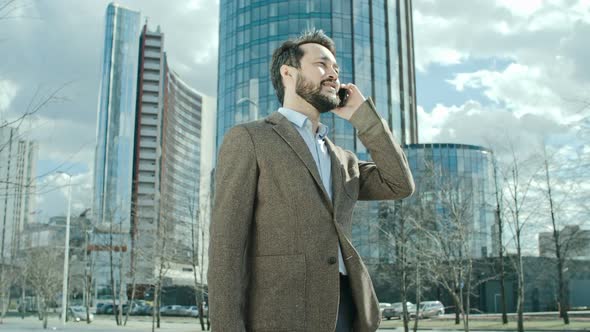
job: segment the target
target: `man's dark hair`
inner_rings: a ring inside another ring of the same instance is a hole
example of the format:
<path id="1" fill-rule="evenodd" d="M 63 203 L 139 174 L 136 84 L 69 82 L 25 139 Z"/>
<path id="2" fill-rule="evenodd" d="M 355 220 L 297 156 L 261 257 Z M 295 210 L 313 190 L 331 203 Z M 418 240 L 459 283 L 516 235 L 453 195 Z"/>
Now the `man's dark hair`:
<path id="1" fill-rule="evenodd" d="M 271 80 L 277 96 L 282 106 L 284 99 L 284 87 L 280 71 L 280 67 L 283 65 L 288 65 L 296 68 L 300 68 L 300 61 L 304 54 L 304 52 L 300 47 L 301 45 L 306 44 L 313 43 L 321 45 L 327 48 L 332 54 L 336 55 L 335 45 L 332 39 L 330 38 L 321 30 L 313 29 L 305 32 L 295 39 L 290 39 L 286 41 L 273 52 L 270 70 Z"/>

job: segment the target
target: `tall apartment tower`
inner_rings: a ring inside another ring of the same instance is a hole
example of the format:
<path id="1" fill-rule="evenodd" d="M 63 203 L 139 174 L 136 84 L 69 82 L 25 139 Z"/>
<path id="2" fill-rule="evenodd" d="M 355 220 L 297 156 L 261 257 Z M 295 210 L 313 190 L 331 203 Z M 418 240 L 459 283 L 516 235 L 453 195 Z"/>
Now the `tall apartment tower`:
<path id="1" fill-rule="evenodd" d="M 0 129 L 0 246 L 0 254 L 1 264 L 9 264 L 17 254 L 18 250 L 23 248 L 23 231 L 25 226 L 30 223 L 35 204 L 36 166 L 38 151 L 36 142 L 24 140 L 19 134 L 17 129 L 6 126 Z"/>
<path id="2" fill-rule="evenodd" d="M 375 102 L 377 109 L 393 130 L 401 144 L 418 143 L 414 68 L 411 0 L 289 1 L 239 1 L 221 0 L 220 5 L 219 67 L 217 131 L 217 150 L 227 130 L 237 124 L 264 117 L 278 108 L 279 104 L 270 80 L 269 67 L 273 50 L 285 40 L 313 27 L 324 30 L 335 42 L 337 51 L 336 57 L 341 69 L 340 82 L 354 82 L 366 97 L 371 96 Z M 356 137 L 356 133 L 349 123 L 330 113 L 322 115 L 322 122 L 330 128 L 330 137 L 338 145 L 355 152 L 362 158 L 366 158 L 367 151 Z"/>
<path id="3" fill-rule="evenodd" d="M 166 260 L 169 265 L 167 276 L 173 285 L 192 285 L 194 276 L 192 266 L 195 249 L 201 247 L 200 239 L 190 236 L 203 225 L 199 223 L 200 197 L 201 134 L 202 121 L 201 117 L 204 107 L 211 107 L 212 102 L 205 96 L 192 88 L 186 83 L 169 67 L 164 49 L 164 36 L 159 27 L 154 31 L 150 31 L 146 23 L 143 28 L 140 38 L 139 68 L 133 173 L 132 249 L 135 254 L 136 279 L 140 285 L 149 285 L 157 274 L 158 262 L 157 256 L 166 250 Z"/>
<path id="4" fill-rule="evenodd" d="M 153 256 L 156 249 L 153 245 L 156 241 L 159 216 L 160 188 L 160 173 L 161 165 L 159 161 L 162 153 L 161 144 L 161 136 L 164 101 L 164 59 L 163 46 L 164 36 L 159 27 L 154 31 L 149 31 L 146 23 L 143 27 L 139 40 L 140 46 L 137 107 L 135 125 L 135 137 L 132 190 L 133 201 L 132 226 L 132 243 L 131 247 L 136 255 L 139 251 L 147 257 Z M 149 278 L 153 273 L 154 266 L 152 261 L 148 259 L 135 259 L 135 270 L 139 272 L 140 280 Z"/>

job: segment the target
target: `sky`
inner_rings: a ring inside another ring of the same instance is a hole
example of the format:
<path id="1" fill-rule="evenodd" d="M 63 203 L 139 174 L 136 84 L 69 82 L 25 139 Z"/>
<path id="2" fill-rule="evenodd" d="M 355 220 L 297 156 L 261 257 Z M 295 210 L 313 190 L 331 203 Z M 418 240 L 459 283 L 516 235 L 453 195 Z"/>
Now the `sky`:
<path id="1" fill-rule="evenodd" d="M 525 157 L 539 151 L 541 142 L 548 142 L 554 152 L 568 158 L 587 151 L 587 142 L 579 134 L 581 120 L 588 117 L 589 110 L 583 107 L 590 99 L 590 42 L 590 0 L 413 0 L 413 12 L 420 142 L 457 143 L 480 145 L 494 149 L 500 157 L 510 155 L 508 148 L 513 141 L 517 156 Z M 92 170 L 96 131 L 96 116 L 105 13 L 109 1 L 55 0 L 51 1 L 17 0 L 0 13 L 0 121 L 9 120 L 30 109 L 55 92 L 55 98 L 22 124 L 20 134 L 39 142 L 37 215 L 41 219 L 66 212 L 65 197 L 68 179 L 56 170 L 72 173 L 73 215 L 91 206 Z M 121 0 L 120 4 L 139 11 L 152 30 L 159 24 L 165 35 L 165 47 L 171 67 L 192 87 L 210 96 L 216 96 L 217 68 L 218 1 L 190 0 L 158 1 Z"/>

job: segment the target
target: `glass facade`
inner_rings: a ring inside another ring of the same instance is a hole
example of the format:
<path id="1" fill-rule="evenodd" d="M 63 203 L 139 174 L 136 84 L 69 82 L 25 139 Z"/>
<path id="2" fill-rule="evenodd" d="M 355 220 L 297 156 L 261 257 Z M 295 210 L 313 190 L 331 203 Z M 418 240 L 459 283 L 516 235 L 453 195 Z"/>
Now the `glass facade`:
<path id="1" fill-rule="evenodd" d="M 416 103 L 400 103 L 404 94 L 414 99 L 413 89 L 401 92 L 402 87 L 409 87 L 410 83 L 398 84 L 402 72 L 407 79 L 414 72 L 409 70 L 414 60 L 402 59 L 409 53 L 405 51 L 410 47 L 407 43 L 412 38 L 398 38 L 399 24 L 408 24 L 407 13 L 399 13 L 400 0 L 389 0 L 313 1 L 307 0 L 273 1 L 222 0 L 220 5 L 219 64 L 217 132 L 217 149 L 219 147 L 227 130 L 237 124 L 265 117 L 278 108 L 279 104 L 270 80 L 269 67 L 273 50 L 286 40 L 297 36 L 306 29 L 315 28 L 322 29 L 335 41 L 337 52 L 336 57 L 341 69 L 340 81 L 352 82 L 359 86 L 365 96 L 372 96 L 380 113 L 388 122 L 400 142 L 407 143 L 418 143 L 401 139 L 418 135 L 403 135 L 403 116 L 415 117 L 415 109 L 408 113 L 407 108 Z M 350 123 L 330 113 L 322 115 L 322 120 L 331 130 L 329 135 L 337 145 L 355 152 L 363 159 L 368 158 L 366 150 L 356 138 L 355 132 Z M 400 31 L 411 34 L 411 28 L 406 27 Z M 401 41 L 406 42 L 403 46 L 397 44 Z"/>
<path id="2" fill-rule="evenodd" d="M 191 227 L 199 227 L 195 223 L 198 217 L 199 201 L 201 137 L 201 116 L 203 101 L 203 96 L 191 88 L 185 83 L 172 71 L 167 70 L 166 89 L 166 99 L 162 130 L 161 186 L 160 203 L 160 225 L 167 225 L 172 233 L 170 237 L 175 239 L 174 248 L 177 263 L 190 264 L 192 257 Z"/>
<path id="3" fill-rule="evenodd" d="M 407 205 L 418 204 L 419 200 L 426 203 L 426 207 L 431 212 L 427 215 L 434 216 L 436 226 L 445 228 L 445 220 L 452 217 L 449 209 L 450 203 L 457 209 L 461 209 L 463 218 L 467 221 L 465 225 L 468 229 L 470 254 L 473 258 L 487 257 L 492 255 L 492 238 L 495 227 L 495 203 L 493 176 L 493 155 L 491 151 L 479 146 L 456 144 L 413 144 L 405 146 L 405 149 L 416 184 L 416 193 L 403 203 Z M 454 201 L 449 203 L 449 196 Z"/>
<path id="4" fill-rule="evenodd" d="M 269 70 L 272 53 L 284 40 L 296 37 L 306 30 L 312 28 L 322 29 L 336 43 L 336 56 L 340 69 L 340 82 L 351 82 L 357 85 L 366 97 L 372 97 L 380 114 L 388 123 L 399 143 L 417 143 L 417 127 L 403 124 L 416 122 L 413 57 L 413 50 L 410 0 L 349 0 L 345 1 L 327 0 L 314 1 L 310 0 L 239 1 L 221 0 L 220 5 L 219 66 L 217 117 L 217 148 L 218 150 L 228 129 L 237 124 L 262 118 L 275 111 L 280 106 L 271 83 Z M 380 255 L 379 248 L 372 245 L 373 240 L 381 235 L 373 223 L 381 206 L 392 202 L 358 202 L 354 213 L 353 242 L 366 261 L 378 260 Z M 330 113 L 322 114 L 321 121 L 330 128 L 329 136 L 335 144 L 356 153 L 359 159 L 370 160 L 366 149 L 358 139 L 352 124 Z M 414 131 L 408 134 L 405 130 Z"/>
<path id="5" fill-rule="evenodd" d="M 102 65 L 97 122 L 97 143 L 95 152 L 93 210 L 97 223 L 109 222 L 122 223 L 127 230 L 130 224 L 131 188 L 136 97 L 138 53 L 140 25 L 140 13 L 119 6 L 111 3 L 107 6 L 104 46 Z"/>
<path id="6" fill-rule="evenodd" d="M 140 21 L 140 13 L 112 3 L 107 6 L 97 120 L 97 143 L 95 153 L 94 176 L 93 210 L 96 226 L 92 241 L 100 247 L 116 248 L 117 254 L 112 257 L 113 262 L 116 287 L 125 287 L 118 278 L 118 268 L 129 265 L 127 250 L 131 220 L 132 175 L 133 167 L 137 77 L 138 65 Z M 96 250 L 93 256 L 94 268 L 95 295 L 100 299 L 102 295 L 110 296 L 110 258 L 108 250 Z"/>

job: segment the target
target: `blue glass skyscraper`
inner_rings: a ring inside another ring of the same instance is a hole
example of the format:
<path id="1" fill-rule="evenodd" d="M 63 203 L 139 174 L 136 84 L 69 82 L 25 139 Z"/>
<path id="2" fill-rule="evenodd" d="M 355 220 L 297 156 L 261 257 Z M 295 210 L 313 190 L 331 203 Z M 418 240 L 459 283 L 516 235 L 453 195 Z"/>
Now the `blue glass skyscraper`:
<path id="1" fill-rule="evenodd" d="M 219 65 L 218 96 L 217 143 L 219 147 L 227 130 L 237 124 L 264 117 L 278 108 L 279 104 L 270 80 L 269 68 L 272 51 L 288 38 L 295 37 L 307 29 L 313 28 L 322 29 L 335 40 L 337 52 L 336 57 L 341 69 L 340 82 L 354 82 L 366 96 L 372 96 L 378 110 L 394 131 L 400 143 L 417 143 L 417 135 L 413 62 L 413 45 L 410 0 L 385 0 L 311 1 L 307 0 L 273 1 L 221 0 L 220 5 Z M 368 158 L 365 149 L 357 139 L 352 125 L 330 113 L 322 116 L 322 122 L 331 129 L 330 137 L 338 145 L 355 152 L 362 158 Z"/>
<path id="2" fill-rule="evenodd" d="M 243 0 L 221 0 L 220 6 L 219 63 L 217 129 L 217 146 L 218 150 L 227 130 L 237 124 L 263 118 L 280 107 L 270 79 L 269 69 L 272 53 L 285 40 L 296 37 L 306 30 L 313 28 L 324 30 L 336 43 L 336 56 L 340 69 L 340 82 L 345 83 L 351 82 L 357 85 L 366 97 L 372 97 L 380 114 L 388 123 L 399 143 L 404 144 L 417 143 L 418 137 L 414 69 L 413 36 L 411 8 L 411 0 L 272 0 L 253 1 Z M 380 207 L 384 204 L 393 206 L 393 202 L 358 202 L 354 213 L 353 238 L 354 244 L 368 265 L 378 261 L 390 251 L 389 247 L 375 242 L 382 234 L 375 221 Z M 371 159 L 351 124 L 331 113 L 322 114 L 321 121 L 330 128 L 329 137 L 336 144 L 355 153 L 363 160 Z"/>
<path id="3" fill-rule="evenodd" d="M 97 224 L 106 223 L 123 224 L 123 228 L 128 229 L 130 224 L 131 194 L 131 185 L 133 161 L 133 150 L 135 119 L 138 54 L 140 23 L 140 13 L 112 3 L 107 6 L 104 47 L 102 62 L 101 79 L 97 120 L 97 142 L 95 154 L 94 179 L 93 210 Z"/>

